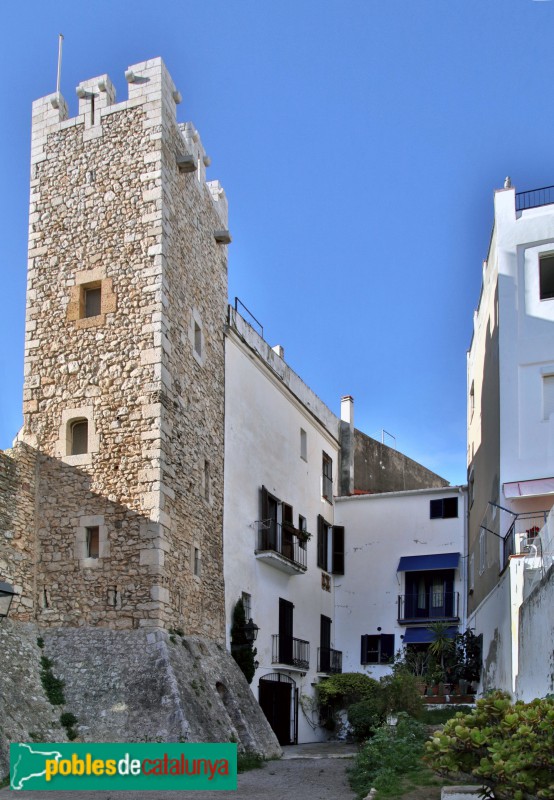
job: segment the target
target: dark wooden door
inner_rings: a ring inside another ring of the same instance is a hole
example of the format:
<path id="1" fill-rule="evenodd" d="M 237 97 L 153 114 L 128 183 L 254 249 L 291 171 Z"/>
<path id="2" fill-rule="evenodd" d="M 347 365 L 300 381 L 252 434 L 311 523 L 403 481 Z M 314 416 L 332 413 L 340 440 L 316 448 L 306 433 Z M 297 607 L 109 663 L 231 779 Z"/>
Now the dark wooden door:
<path id="1" fill-rule="evenodd" d="M 291 738 L 291 726 L 292 684 L 288 683 L 261 679 L 259 685 L 259 701 L 262 709 L 281 745 L 288 745 L 294 743 Z"/>

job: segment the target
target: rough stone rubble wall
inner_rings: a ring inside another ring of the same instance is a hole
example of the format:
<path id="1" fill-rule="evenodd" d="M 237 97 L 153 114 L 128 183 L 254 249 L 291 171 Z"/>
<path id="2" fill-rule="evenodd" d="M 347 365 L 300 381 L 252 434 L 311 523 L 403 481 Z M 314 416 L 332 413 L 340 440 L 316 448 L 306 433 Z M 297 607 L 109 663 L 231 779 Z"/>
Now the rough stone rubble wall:
<path id="1" fill-rule="evenodd" d="M 54 661 L 53 673 L 65 681 L 66 708 L 77 716 L 79 737 L 86 741 L 176 741 L 207 742 L 236 740 L 241 748 L 258 752 L 268 757 L 280 755 L 280 746 L 241 672 L 228 652 L 218 643 L 197 637 L 182 637 L 164 632 L 91 630 L 62 628 L 47 630 L 44 634 L 46 655 Z"/>
<path id="2" fill-rule="evenodd" d="M 61 706 L 54 707 L 50 704 L 44 693 L 40 678 L 40 659 L 43 651 L 37 645 L 38 628 L 33 624 L 14 623 L 9 618 L 0 624 L 0 652 L 1 656 L 0 671 L 0 780 L 9 772 L 9 742 L 29 742 L 34 739 L 38 741 L 66 742 L 66 734 L 60 723 Z"/>
<path id="3" fill-rule="evenodd" d="M 0 580 L 12 584 L 16 593 L 10 609 L 10 617 L 25 621 L 34 619 L 35 607 L 35 575 L 36 553 L 35 546 L 36 530 L 35 508 L 36 494 L 37 455 L 33 449 L 19 443 L 11 450 L 0 453 Z"/>

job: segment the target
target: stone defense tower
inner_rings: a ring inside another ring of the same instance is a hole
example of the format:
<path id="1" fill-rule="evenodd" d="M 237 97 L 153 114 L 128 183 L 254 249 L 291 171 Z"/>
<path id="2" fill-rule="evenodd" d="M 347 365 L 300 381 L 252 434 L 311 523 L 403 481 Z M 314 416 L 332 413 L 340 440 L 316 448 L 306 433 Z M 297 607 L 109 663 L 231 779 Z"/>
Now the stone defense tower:
<path id="1" fill-rule="evenodd" d="M 42 625 L 96 625 L 116 628 L 165 627 L 218 640 L 225 636 L 222 549 L 224 400 L 224 329 L 227 295 L 227 202 L 218 181 L 205 182 L 205 167 L 209 162 L 194 126 L 176 123 L 176 105 L 181 99 L 161 58 L 134 65 L 126 73 L 130 99 L 116 105 L 114 88 L 107 74 L 78 85 L 79 114 L 67 120 L 67 107 L 61 95 L 50 95 L 33 103 L 32 152 L 23 429 L 19 438 L 38 452 L 35 592 L 36 620 Z"/>

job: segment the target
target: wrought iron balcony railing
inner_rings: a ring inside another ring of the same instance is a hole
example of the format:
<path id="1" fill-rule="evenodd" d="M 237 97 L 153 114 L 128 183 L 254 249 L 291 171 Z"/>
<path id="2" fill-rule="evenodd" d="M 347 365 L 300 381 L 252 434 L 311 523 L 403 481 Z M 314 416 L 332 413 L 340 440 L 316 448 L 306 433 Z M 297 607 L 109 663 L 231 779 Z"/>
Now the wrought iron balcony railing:
<path id="1" fill-rule="evenodd" d="M 554 203 L 554 186 L 548 186 L 533 190 L 516 193 L 515 197 L 516 207 L 516 211 L 520 211 Z"/>
<path id="2" fill-rule="evenodd" d="M 459 593 L 430 590 L 425 592 L 417 592 L 398 596 L 398 621 L 401 623 L 446 620 L 459 620 Z"/>
<path id="3" fill-rule="evenodd" d="M 307 570 L 307 554 L 306 543 L 308 534 L 286 524 L 282 525 L 271 519 L 258 521 L 257 547 L 255 553 L 273 552 L 278 554 L 292 563 L 302 570 Z"/>
<path id="4" fill-rule="evenodd" d="M 300 669 L 308 670 L 310 657 L 310 645 L 308 641 L 302 640 L 287 636 L 281 636 L 278 634 L 272 636 L 272 664 L 285 664 L 296 667 Z"/>
<path id="5" fill-rule="evenodd" d="M 318 650 L 318 672 L 330 674 L 338 674 L 342 673 L 342 652 L 329 648 L 320 648 Z"/>

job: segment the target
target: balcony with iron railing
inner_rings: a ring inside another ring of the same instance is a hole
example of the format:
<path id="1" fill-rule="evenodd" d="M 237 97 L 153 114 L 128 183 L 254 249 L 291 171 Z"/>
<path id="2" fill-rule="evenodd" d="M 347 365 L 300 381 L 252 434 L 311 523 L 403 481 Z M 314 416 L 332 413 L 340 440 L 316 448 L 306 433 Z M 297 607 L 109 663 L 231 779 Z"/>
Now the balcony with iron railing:
<path id="1" fill-rule="evenodd" d="M 327 674 L 342 674 L 342 651 L 338 651 L 331 648 L 324 648 L 320 647 L 318 650 L 318 671 Z"/>
<path id="2" fill-rule="evenodd" d="M 536 539 L 539 547 L 541 543 L 539 535 L 546 525 L 549 511 L 526 512 L 515 515 L 505 536 L 503 537 L 502 558 L 500 569 L 501 573 L 506 568 L 512 555 L 525 554 L 524 547 L 530 547 Z M 540 554 L 535 551 L 535 554 Z"/>
<path id="3" fill-rule="evenodd" d="M 430 590 L 429 591 L 406 594 L 398 596 L 398 622 L 402 624 L 422 622 L 451 621 L 459 621 L 459 592 L 450 592 Z"/>
<path id="4" fill-rule="evenodd" d="M 516 211 L 521 211 L 554 203 L 554 186 L 548 186 L 532 190 L 516 193 L 515 197 L 516 207 Z"/>
<path id="5" fill-rule="evenodd" d="M 310 645 L 308 641 L 303 640 L 288 636 L 282 636 L 278 634 L 272 636 L 272 664 L 277 664 L 284 665 L 304 671 L 309 670 L 310 650 Z"/>
<path id="6" fill-rule="evenodd" d="M 306 544 L 310 534 L 286 524 L 281 524 L 271 519 L 258 521 L 257 539 L 255 553 L 258 559 L 264 561 L 289 575 L 296 574 L 301 574 L 307 570 L 307 551 Z"/>

